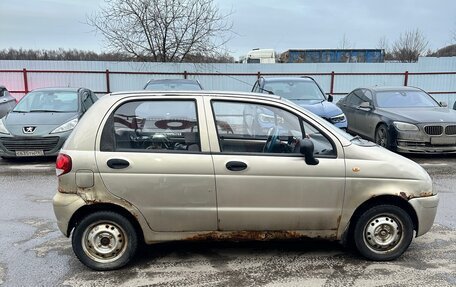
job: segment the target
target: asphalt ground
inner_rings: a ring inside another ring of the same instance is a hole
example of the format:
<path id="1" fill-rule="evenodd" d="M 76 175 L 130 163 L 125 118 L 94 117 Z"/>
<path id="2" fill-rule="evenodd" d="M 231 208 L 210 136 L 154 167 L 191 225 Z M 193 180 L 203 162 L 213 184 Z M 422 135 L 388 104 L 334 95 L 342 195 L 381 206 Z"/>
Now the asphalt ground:
<path id="1" fill-rule="evenodd" d="M 218 286 L 429 286 L 456 286 L 456 155 L 448 156 L 422 156 L 409 157 L 420 164 L 429 172 L 440 195 L 440 202 L 435 224 L 429 233 L 414 239 L 407 252 L 397 260 L 390 262 L 375 262 L 367 261 L 337 243 L 317 240 L 275 241 L 267 242 L 172 242 L 153 245 L 142 248 L 133 262 L 123 269 L 109 272 L 95 272 L 87 268 L 78 261 L 71 248 L 71 242 L 58 231 L 52 208 L 52 199 L 57 187 L 53 159 L 40 159 L 9 161 L 0 160 L 0 279 L 0 286 Z"/>

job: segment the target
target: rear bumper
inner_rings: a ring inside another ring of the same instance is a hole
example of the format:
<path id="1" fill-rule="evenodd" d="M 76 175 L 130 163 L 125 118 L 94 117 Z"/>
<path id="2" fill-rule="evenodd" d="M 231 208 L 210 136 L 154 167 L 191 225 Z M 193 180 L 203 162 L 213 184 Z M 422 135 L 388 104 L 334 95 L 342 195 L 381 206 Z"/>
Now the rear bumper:
<path id="1" fill-rule="evenodd" d="M 71 219 L 73 215 L 78 209 L 86 204 L 82 198 L 76 194 L 67 194 L 58 192 L 53 198 L 53 207 L 55 215 L 57 219 L 57 223 L 58 227 L 63 234 L 68 237 L 72 231 L 68 228 Z"/>
<path id="2" fill-rule="evenodd" d="M 409 202 L 414 209 L 416 213 L 418 220 L 418 229 L 416 235 L 417 237 L 422 235 L 429 231 L 433 225 L 437 210 L 439 199 L 438 195 L 434 195 L 429 197 L 414 198 L 409 200 Z"/>

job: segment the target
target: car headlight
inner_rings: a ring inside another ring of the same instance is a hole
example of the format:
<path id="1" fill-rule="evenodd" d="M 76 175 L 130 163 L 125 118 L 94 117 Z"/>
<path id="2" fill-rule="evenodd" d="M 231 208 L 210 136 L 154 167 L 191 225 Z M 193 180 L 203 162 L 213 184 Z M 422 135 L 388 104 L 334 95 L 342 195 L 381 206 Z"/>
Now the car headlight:
<path id="1" fill-rule="evenodd" d="M 417 126 L 413 124 L 402 122 L 393 122 L 393 125 L 400 131 L 417 131 L 419 130 Z"/>
<path id="2" fill-rule="evenodd" d="M 331 119 L 329 119 L 331 123 L 339 123 L 345 121 L 345 119 L 346 119 L 344 114 L 343 113 L 332 117 L 329 118 Z"/>
<path id="3" fill-rule="evenodd" d="M 78 122 L 78 118 L 71 120 L 63 124 L 52 131 L 51 134 L 55 133 L 59 133 L 64 132 L 71 130 L 75 128 Z"/>
<path id="4" fill-rule="evenodd" d="M 10 134 L 9 132 L 6 128 L 3 122 L 4 121 L 0 119 L 0 134 L 4 134 L 8 135 Z"/>

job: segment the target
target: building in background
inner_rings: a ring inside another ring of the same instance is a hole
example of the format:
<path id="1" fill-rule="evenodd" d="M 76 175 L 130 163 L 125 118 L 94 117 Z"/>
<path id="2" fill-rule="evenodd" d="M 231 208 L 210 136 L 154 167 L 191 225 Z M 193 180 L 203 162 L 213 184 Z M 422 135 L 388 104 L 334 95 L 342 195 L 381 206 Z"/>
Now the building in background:
<path id="1" fill-rule="evenodd" d="M 385 51 L 382 49 L 304 49 L 306 50 L 298 49 L 291 49 L 284 52 L 280 55 L 280 62 L 283 63 L 383 63 L 385 60 Z"/>
<path id="2" fill-rule="evenodd" d="M 247 55 L 240 58 L 240 63 L 262 63 L 260 64 L 267 63 L 265 64 L 272 63 L 276 63 L 276 54 L 274 49 L 262 49 L 256 48 L 247 53 Z"/>

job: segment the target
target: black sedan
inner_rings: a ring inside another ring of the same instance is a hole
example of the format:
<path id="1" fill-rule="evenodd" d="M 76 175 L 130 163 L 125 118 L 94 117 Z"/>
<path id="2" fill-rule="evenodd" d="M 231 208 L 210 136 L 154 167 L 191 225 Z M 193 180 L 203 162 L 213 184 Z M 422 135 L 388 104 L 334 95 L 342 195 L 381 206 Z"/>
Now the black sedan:
<path id="1" fill-rule="evenodd" d="M 347 117 L 348 123 L 348 131 L 373 141 L 379 145 L 392 150 L 405 153 L 443 153 L 456 152 L 456 111 L 448 108 L 442 103 L 437 102 L 434 98 L 419 88 L 409 87 L 376 87 L 372 88 L 360 88 L 353 91 L 337 103 Z"/>
<path id="2" fill-rule="evenodd" d="M 7 116 L 0 120 L 0 156 L 4 158 L 40 156 L 53 156 L 57 155 L 60 149 L 81 117 L 90 106 L 98 99 L 94 93 L 88 89 L 82 88 L 44 88 L 34 90 L 23 97 L 11 112 Z"/>

